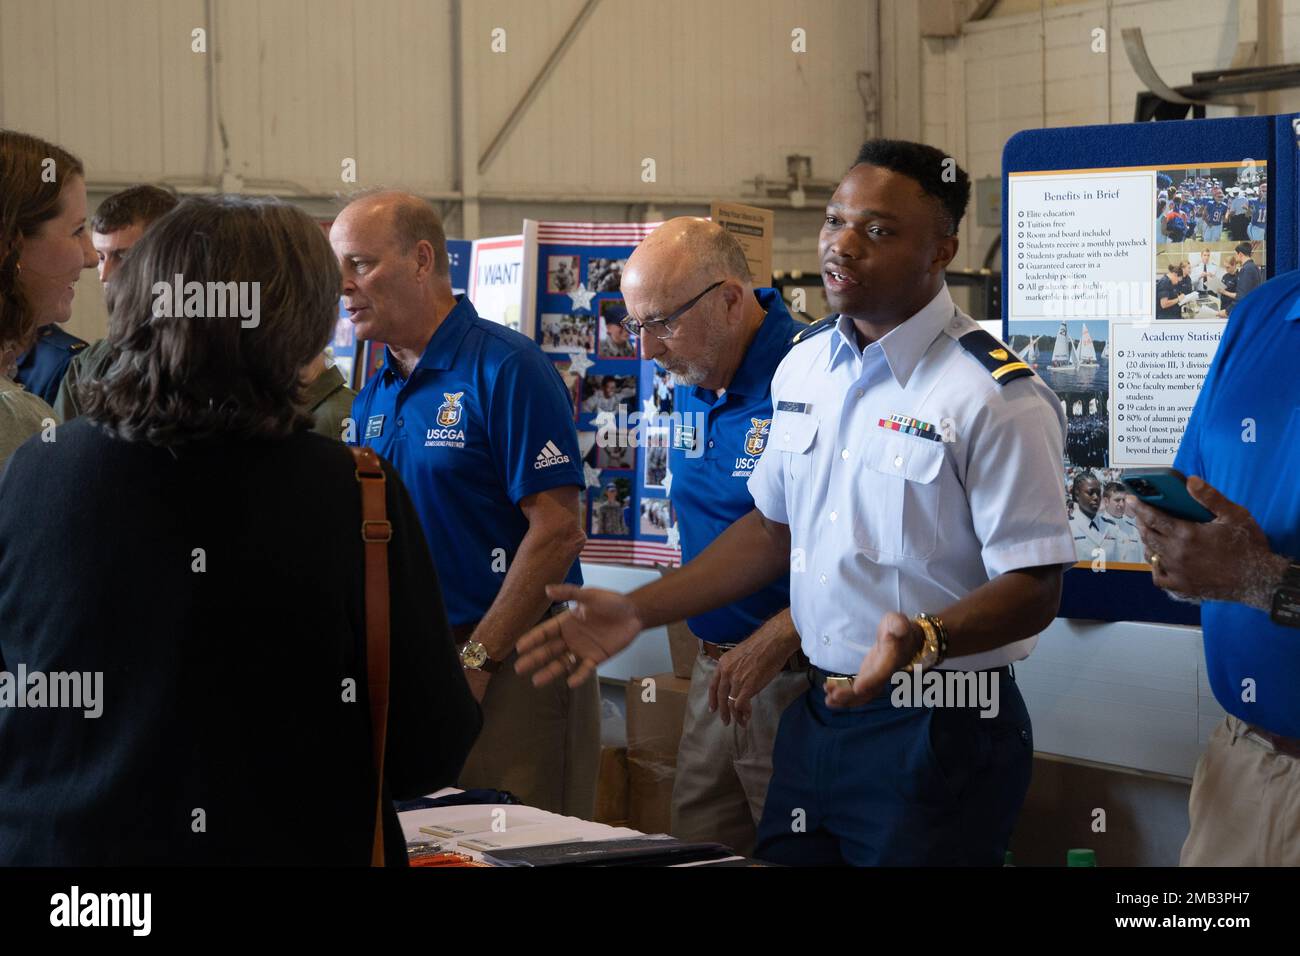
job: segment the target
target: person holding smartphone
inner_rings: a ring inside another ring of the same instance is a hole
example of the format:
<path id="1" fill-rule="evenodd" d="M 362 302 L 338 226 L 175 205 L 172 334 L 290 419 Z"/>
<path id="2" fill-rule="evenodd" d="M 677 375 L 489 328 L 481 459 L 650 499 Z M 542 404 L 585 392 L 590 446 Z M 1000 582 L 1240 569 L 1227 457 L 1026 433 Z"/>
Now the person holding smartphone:
<path id="1" fill-rule="evenodd" d="M 1265 283 L 1234 309 L 1184 435 L 1174 468 L 1186 476 L 1186 491 L 1213 515 L 1212 520 L 1188 520 L 1129 497 L 1154 583 L 1177 598 L 1201 603 L 1207 672 L 1216 700 L 1227 713 L 1196 767 L 1190 801 L 1190 832 L 1181 854 L 1182 865 L 1300 866 L 1300 697 L 1300 485 L 1294 477 L 1300 469 L 1300 381 L 1289 366 L 1300 349 L 1300 272 L 1292 272 Z"/>

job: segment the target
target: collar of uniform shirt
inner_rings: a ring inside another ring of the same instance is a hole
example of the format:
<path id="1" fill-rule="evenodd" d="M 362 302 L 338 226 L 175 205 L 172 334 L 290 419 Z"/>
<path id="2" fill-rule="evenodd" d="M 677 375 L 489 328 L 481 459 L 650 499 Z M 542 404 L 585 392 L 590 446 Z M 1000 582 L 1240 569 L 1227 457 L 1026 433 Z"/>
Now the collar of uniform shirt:
<path id="1" fill-rule="evenodd" d="M 900 388 L 904 387 L 921 359 L 947 323 L 954 315 L 954 305 L 945 282 L 937 294 L 928 304 L 877 341 L 891 371 Z M 853 356 L 859 354 L 854 330 L 848 317 L 841 315 L 835 331 L 827 362 L 827 371 L 833 367 L 839 355 L 846 351 Z"/>
<path id="2" fill-rule="evenodd" d="M 312 409 L 337 389 L 347 384 L 342 374 L 336 366 L 328 366 L 319 376 L 306 386 L 303 395 L 303 405 L 309 409 Z"/>
<path id="3" fill-rule="evenodd" d="M 477 313 L 466 295 L 455 296 L 456 304 L 435 331 L 415 368 L 419 369 L 444 370 L 452 368 L 457 352 Z M 396 364 L 392 362 L 391 353 L 386 348 L 385 363 L 395 374 L 400 374 Z"/>

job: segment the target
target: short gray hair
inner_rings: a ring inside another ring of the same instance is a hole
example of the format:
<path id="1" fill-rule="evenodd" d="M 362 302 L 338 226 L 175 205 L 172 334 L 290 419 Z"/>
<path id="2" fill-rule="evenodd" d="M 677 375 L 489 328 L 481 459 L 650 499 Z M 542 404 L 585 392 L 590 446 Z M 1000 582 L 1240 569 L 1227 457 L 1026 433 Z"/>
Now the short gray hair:
<path id="1" fill-rule="evenodd" d="M 724 229 L 686 233 L 683 251 L 695 261 L 700 272 L 718 279 L 735 279 L 747 284 L 757 281 L 764 285 L 763 277 L 751 277 L 748 261 L 737 239 Z"/>

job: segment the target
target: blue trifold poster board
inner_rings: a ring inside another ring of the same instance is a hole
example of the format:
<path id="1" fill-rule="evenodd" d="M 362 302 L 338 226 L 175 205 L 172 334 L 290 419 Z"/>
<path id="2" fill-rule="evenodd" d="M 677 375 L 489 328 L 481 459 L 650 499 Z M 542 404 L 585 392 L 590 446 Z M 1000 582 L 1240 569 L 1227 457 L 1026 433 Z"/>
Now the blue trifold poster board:
<path id="1" fill-rule="evenodd" d="M 1067 419 L 1067 435 L 1062 474 L 1078 563 L 1066 572 L 1060 617 L 1199 624 L 1199 607 L 1174 600 L 1154 586 L 1136 530 L 1120 504 L 1119 475 L 1126 467 L 1172 465 L 1186 422 L 1238 297 L 1237 280 L 1251 272 L 1248 259 L 1268 277 L 1297 268 L 1297 133 L 1293 115 L 1032 130 L 1012 136 L 1003 153 L 1003 339 L 1058 395 Z"/>

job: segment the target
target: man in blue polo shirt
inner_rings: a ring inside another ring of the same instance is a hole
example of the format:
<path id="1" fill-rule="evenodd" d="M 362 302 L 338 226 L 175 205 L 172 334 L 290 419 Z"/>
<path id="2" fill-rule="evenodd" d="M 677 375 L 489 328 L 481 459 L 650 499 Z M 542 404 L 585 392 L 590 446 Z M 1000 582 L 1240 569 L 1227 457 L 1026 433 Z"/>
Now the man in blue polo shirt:
<path id="1" fill-rule="evenodd" d="M 396 467 L 415 502 L 437 570 L 448 614 L 470 685 L 483 705 L 484 729 L 461 774 L 462 786 L 509 789 L 528 804 L 570 815 L 591 816 L 599 745 L 599 702 L 596 688 L 535 688 L 510 665 L 517 637 L 551 612 L 545 582 L 581 582 L 577 559 L 585 540 L 579 521 L 579 491 L 584 485 L 570 396 L 556 369 L 530 339 L 478 316 L 468 298 L 452 294 L 444 230 L 429 203 L 411 194 L 379 191 L 349 203 L 332 226 L 330 239 L 341 264 L 343 298 L 359 339 L 387 343 L 384 365 L 355 399 L 352 413 L 358 442 L 372 447 Z"/>
<path id="2" fill-rule="evenodd" d="M 1294 373 L 1294 356 L 1300 353 L 1300 272 L 1292 272 L 1265 283 L 1233 311 L 1187 427 L 1174 466 L 1188 476 L 1188 491 L 1216 517 L 1206 524 L 1179 520 L 1129 497 L 1155 584 L 1178 597 L 1200 602 L 1207 672 L 1216 700 L 1229 715 L 1212 735 L 1196 769 L 1190 800 L 1191 830 L 1182 851 L 1182 865 L 1300 866 L 1300 642 L 1300 441 L 1300 381 Z"/>
<path id="3" fill-rule="evenodd" d="M 701 218 L 671 219 L 645 239 L 628 261 L 622 281 L 629 331 L 640 336 L 644 358 L 655 360 L 673 375 L 675 412 L 670 445 L 671 496 L 678 519 L 683 562 L 689 562 L 736 520 L 754 509 L 746 481 L 766 447 L 772 419 L 771 380 L 799 328 L 774 288 L 753 289 L 744 252 L 728 231 Z M 788 575 L 750 596 L 687 621 L 702 647 L 693 669 L 672 800 L 672 833 L 682 839 L 719 841 L 744 854 L 752 853 L 772 771 L 773 746 L 781 712 L 806 689 L 806 662 L 800 665 L 799 640 L 790 615 Z"/>

